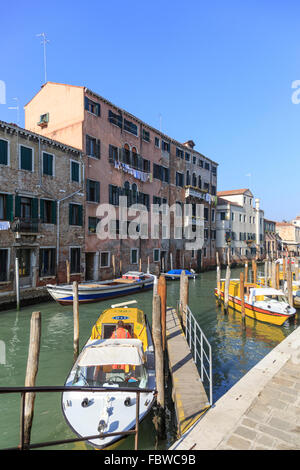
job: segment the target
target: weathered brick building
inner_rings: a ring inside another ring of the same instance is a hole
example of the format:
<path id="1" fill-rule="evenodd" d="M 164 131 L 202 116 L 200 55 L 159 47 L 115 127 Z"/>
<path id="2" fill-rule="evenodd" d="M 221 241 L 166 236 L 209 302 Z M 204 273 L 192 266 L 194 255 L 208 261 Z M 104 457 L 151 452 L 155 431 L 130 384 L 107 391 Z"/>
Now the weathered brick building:
<path id="1" fill-rule="evenodd" d="M 215 254 L 215 242 L 210 238 L 215 234 L 212 206 L 210 196 L 212 192 L 216 193 L 217 179 L 216 170 L 218 165 L 195 151 L 191 142 L 184 144 L 178 142 L 154 128 L 85 87 L 60 84 L 47 82 L 25 107 L 25 127 L 33 131 L 81 149 L 84 154 L 86 194 L 86 270 L 88 279 L 98 279 L 112 277 L 113 271 L 133 269 L 147 270 L 148 260 L 152 273 L 162 268 L 178 267 L 204 267 L 214 262 Z M 121 221 L 119 204 L 120 196 L 127 196 L 128 204 L 139 203 L 145 205 L 149 213 L 152 204 L 166 204 L 170 206 L 178 202 L 183 207 L 193 188 L 194 200 L 208 207 L 205 213 L 207 227 L 205 244 L 197 253 L 185 250 L 185 241 L 179 236 L 174 235 L 174 218 L 171 214 L 170 234 L 167 229 L 168 216 L 163 213 L 159 222 L 154 224 L 148 217 L 148 224 L 139 224 L 136 239 L 120 237 L 120 222 L 115 225 L 116 239 L 99 239 L 96 232 L 96 225 L 103 215 L 99 215 L 98 205 L 108 203 L 116 207 L 117 221 Z M 194 173 L 196 177 L 192 183 L 189 176 Z"/>
<path id="2" fill-rule="evenodd" d="M 300 226 L 292 222 L 276 222 L 276 231 L 281 239 L 282 251 L 288 252 L 290 256 L 300 256 Z"/>
<path id="3" fill-rule="evenodd" d="M 83 186 L 83 174 L 82 153 L 77 149 L 0 120 L 0 293 L 15 291 L 15 258 L 19 259 L 20 286 L 22 290 L 43 287 L 46 283 L 66 282 L 66 260 L 70 261 L 71 281 L 84 278 L 85 272 L 84 243 L 84 204 L 85 194 Z"/>

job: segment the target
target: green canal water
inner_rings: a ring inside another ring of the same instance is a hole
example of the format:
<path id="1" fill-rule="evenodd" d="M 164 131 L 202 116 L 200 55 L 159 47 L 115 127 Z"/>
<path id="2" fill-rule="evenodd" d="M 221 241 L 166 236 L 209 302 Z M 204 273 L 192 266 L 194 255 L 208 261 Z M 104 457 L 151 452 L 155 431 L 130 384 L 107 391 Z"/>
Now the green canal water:
<path id="1" fill-rule="evenodd" d="M 198 279 L 190 281 L 189 302 L 192 311 L 212 347 L 213 365 L 213 401 L 215 402 L 268 353 L 300 324 L 299 311 L 294 322 L 279 327 L 265 324 L 246 318 L 246 329 L 242 328 L 241 317 L 238 313 L 230 312 L 225 316 L 221 308 L 216 306 L 214 291 L 216 280 L 215 270 L 199 274 Z M 0 341 L 5 344 L 5 358 L 0 357 L 0 386 L 24 386 L 28 350 L 31 313 L 35 311 L 42 311 L 42 332 L 40 358 L 36 385 L 41 386 L 63 385 L 73 363 L 73 326 L 72 307 L 63 307 L 53 301 L 23 308 L 18 312 L 11 310 L 0 312 Z M 32 443 L 72 438 L 76 437 L 66 424 L 61 409 L 61 397 L 59 393 L 42 393 L 37 395 L 31 439 Z M 16 394 L 0 395 L 0 449 L 17 446 L 19 442 L 20 395 Z M 157 443 L 151 412 L 140 426 L 139 441 L 139 449 L 167 449 L 176 439 L 174 415 L 174 410 L 170 401 L 168 406 L 167 425 L 167 437 L 165 441 Z M 114 302 L 109 301 L 80 306 L 80 349 L 84 346 L 90 334 L 92 326 L 102 311 Z M 137 299 L 139 307 L 145 311 L 151 322 L 152 291 L 130 297 L 125 300 Z M 167 306 L 176 306 L 176 302 L 179 297 L 179 281 L 169 281 L 167 285 Z M 89 449 L 84 443 L 48 447 L 48 449 Z M 134 442 L 132 436 L 123 441 L 118 449 L 134 449 Z M 239 276 L 239 269 L 232 270 L 232 278 Z"/>

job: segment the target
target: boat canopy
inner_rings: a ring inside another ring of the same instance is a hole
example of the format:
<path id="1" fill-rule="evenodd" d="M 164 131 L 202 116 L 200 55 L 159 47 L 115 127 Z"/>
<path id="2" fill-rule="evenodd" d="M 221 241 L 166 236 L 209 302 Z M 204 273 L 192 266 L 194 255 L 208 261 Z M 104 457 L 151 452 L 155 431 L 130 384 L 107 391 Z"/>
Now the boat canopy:
<path id="1" fill-rule="evenodd" d="M 186 275 L 187 274 L 192 274 L 189 270 L 185 269 L 172 269 L 167 272 L 167 274 L 180 275 L 182 271 L 184 271 Z"/>
<path id="2" fill-rule="evenodd" d="M 86 347 L 82 353 L 81 357 L 79 358 L 78 365 L 81 367 L 85 367 L 118 364 L 128 364 L 138 366 L 143 364 L 143 351 L 142 342 L 137 339 L 108 339 L 98 341 L 90 346 Z"/>

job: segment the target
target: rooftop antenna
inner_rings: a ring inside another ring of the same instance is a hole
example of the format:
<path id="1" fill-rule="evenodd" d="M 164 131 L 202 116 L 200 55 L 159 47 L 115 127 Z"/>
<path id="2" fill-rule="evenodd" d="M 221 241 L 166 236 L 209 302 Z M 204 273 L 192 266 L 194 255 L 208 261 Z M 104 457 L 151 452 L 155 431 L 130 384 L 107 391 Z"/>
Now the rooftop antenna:
<path id="1" fill-rule="evenodd" d="M 44 55 L 44 77 L 45 84 L 47 81 L 47 73 L 46 56 L 46 44 L 50 42 L 46 37 L 46 35 L 44 32 L 36 35 L 37 37 L 41 37 L 42 39 L 41 45 L 43 45 Z"/>
<path id="2" fill-rule="evenodd" d="M 7 108 L 11 110 L 16 110 L 17 112 L 17 123 L 18 127 L 20 125 L 19 118 L 19 101 L 18 97 L 15 97 L 12 99 L 16 101 L 16 106 L 11 106 Z"/>

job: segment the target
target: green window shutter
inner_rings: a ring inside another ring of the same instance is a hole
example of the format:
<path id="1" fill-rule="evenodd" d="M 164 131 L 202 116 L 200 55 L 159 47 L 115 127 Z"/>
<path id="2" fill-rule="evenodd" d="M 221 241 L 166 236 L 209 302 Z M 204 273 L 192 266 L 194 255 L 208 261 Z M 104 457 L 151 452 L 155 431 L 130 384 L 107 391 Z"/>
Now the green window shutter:
<path id="1" fill-rule="evenodd" d="M 113 187 L 110 183 L 109 186 L 109 204 L 113 204 L 113 200 L 112 195 Z"/>
<path id="2" fill-rule="evenodd" d="M 73 220 L 72 219 L 72 211 L 73 205 L 71 202 L 69 205 L 69 225 L 72 225 Z"/>
<path id="3" fill-rule="evenodd" d="M 20 217 L 21 215 L 21 200 L 20 196 L 16 196 L 15 199 L 15 217 Z"/>
<path id="4" fill-rule="evenodd" d="M 90 185 L 90 181 L 88 178 L 86 181 L 86 197 L 87 201 L 89 201 L 89 197 Z"/>
<path id="5" fill-rule="evenodd" d="M 44 209 L 45 203 L 43 199 L 40 199 L 40 218 L 42 223 L 44 223 L 45 219 L 44 213 Z"/>
<path id="6" fill-rule="evenodd" d="M 43 153 L 43 173 L 47 175 L 53 176 L 53 155 L 47 153 Z"/>
<path id="7" fill-rule="evenodd" d="M 71 177 L 72 181 L 79 182 L 79 164 L 77 162 L 73 162 L 72 160 L 71 165 Z"/>
<path id="8" fill-rule="evenodd" d="M 32 149 L 25 147 L 21 146 L 21 149 L 20 168 L 25 170 L 32 171 L 33 163 L 32 161 L 33 155 Z"/>
<path id="9" fill-rule="evenodd" d="M 37 219 L 38 217 L 38 200 L 37 198 L 33 198 L 31 202 L 32 206 L 32 217 L 33 219 Z"/>
<path id="10" fill-rule="evenodd" d="M 8 163 L 8 142 L 4 140 L 0 140 L 0 164 L 7 165 Z"/>
<path id="11" fill-rule="evenodd" d="M 13 219 L 13 195 L 7 195 L 6 198 L 6 203 L 7 219 L 8 221 L 12 221 Z"/>
<path id="12" fill-rule="evenodd" d="M 52 201 L 51 216 L 51 222 L 54 224 L 58 223 L 57 222 L 57 203 L 56 201 Z"/>
<path id="13" fill-rule="evenodd" d="M 83 225 L 83 208 L 81 204 L 80 206 L 78 206 L 79 215 L 78 216 L 78 225 L 81 226 Z"/>

